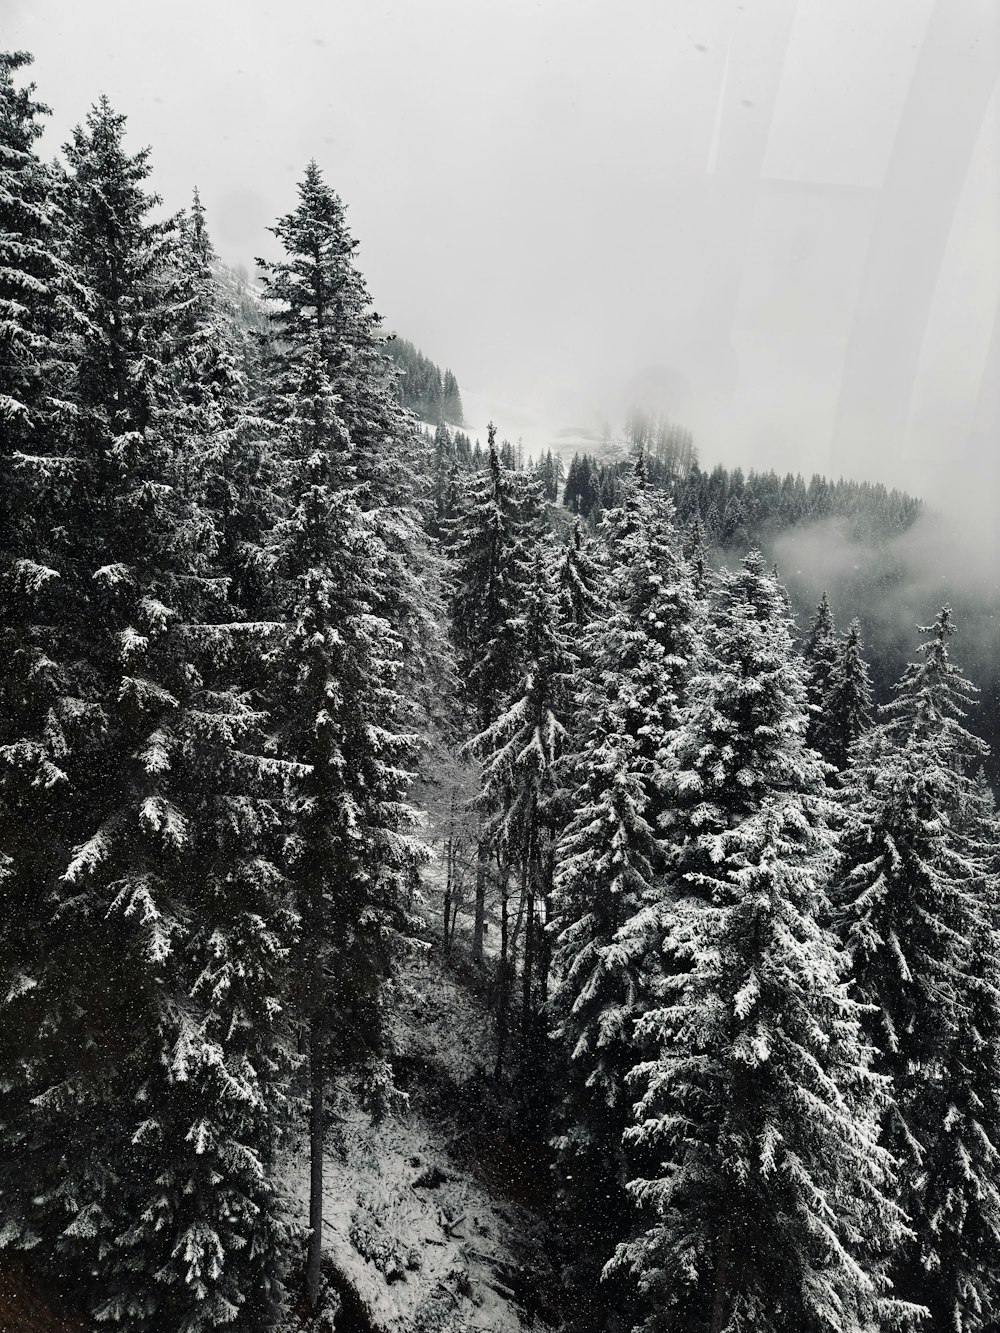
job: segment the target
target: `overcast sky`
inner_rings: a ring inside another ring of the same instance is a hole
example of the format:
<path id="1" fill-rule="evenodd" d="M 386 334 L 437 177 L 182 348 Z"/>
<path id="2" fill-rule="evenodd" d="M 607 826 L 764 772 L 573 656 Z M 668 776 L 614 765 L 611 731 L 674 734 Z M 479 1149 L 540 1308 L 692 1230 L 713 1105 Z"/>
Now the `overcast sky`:
<path id="1" fill-rule="evenodd" d="M 978 468 L 996 486 L 1000 433 L 1000 7 L 996 0 L 726 0 L 283 0 L 0 0 L 0 41 L 33 52 L 39 93 L 55 110 L 43 147 L 53 155 L 101 91 L 129 118 L 129 144 L 153 146 L 154 183 L 173 209 L 200 187 L 218 251 L 232 263 L 275 252 L 265 227 L 295 204 L 294 186 L 312 155 L 345 201 L 369 286 L 386 322 L 457 373 L 476 429 L 493 413 L 503 433 L 533 448 L 641 402 L 693 427 L 704 461 L 852 473 L 934 491 L 947 470 Z"/>

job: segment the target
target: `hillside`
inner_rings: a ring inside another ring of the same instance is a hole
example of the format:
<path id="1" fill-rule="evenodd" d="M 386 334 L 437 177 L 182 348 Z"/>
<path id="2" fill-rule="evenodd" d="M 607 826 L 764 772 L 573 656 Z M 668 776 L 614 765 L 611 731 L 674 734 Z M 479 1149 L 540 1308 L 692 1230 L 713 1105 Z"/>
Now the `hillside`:
<path id="1" fill-rule="evenodd" d="M 394 1113 L 375 1123 L 361 1106 L 348 1078 L 339 1081 L 331 1103 L 324 1227 L 331 1285 L 363 1316 L 366 1333 L 522 1333 L 543 1333 L 557 1325 L 558 1274 L 553 1270 L 544 1181 L 538 1178 L 539 1163 L 526 1158 L 506 1135 L 485 1072 L 492 1059 L 490 1018 L 484 1000 L 469 987 L 470 973 L 427 942 L 414 948 L 398 974 L 392 1062 L 405 1101 Z M 308 1204 L 308 1161 L 298 1152 L 287 1163 L 290 1191 L 305 1218 Z"/>

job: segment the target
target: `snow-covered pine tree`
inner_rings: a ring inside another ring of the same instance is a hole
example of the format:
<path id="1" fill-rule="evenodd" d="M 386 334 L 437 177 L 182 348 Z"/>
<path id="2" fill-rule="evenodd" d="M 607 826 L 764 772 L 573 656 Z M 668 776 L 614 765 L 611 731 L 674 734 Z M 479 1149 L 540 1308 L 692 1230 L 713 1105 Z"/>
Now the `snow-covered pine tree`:
<path id="1" fill-rule="evenodd" d="M 996 1072 L 1000 1065 L 1000 973 L 996 925 L 998 909 L 996 847 L 1000 845 L 1000 829 L 993 818 L 990 832 L 993 863 L 982 889 L 989 917 L 970 940 L 961 1019 L 943 1060 L 943 1115 L 920 1172 L 918 1203 L 907 1201 L 915 1210 L 911 1223 L 919 1242 L 908 1249 L 896 1279 L 900 1291 L 925 1305 L 930 1311 L 930 1327 L 973 1333 L 994 1329 L 1000 1305 L 1000 1184 L 1000 1093 Z"/>
<path id="2" fill-rule="evenodd" d="M 547 979 L 547 941 L 544 933 L 550 910 L 554 805 L 556 794 L 555 767 L 562 751 L 566 732 L 567 682 L 574 663 L 558 622 L 556 591 L 541 548 L 536 546 L 523 611 L 511 627 L 516 635 L 516 655 L 523 664 L 520 682 L 505 700 L 499 716 L 470 742 L 469 749 L 484 761 L 481 802 L 488 842 L 518 878 L 519 914 L 523 929 L 521 1026 L 522 1030 L 522 1083 L 535 1084 L 543 1057 L 536 1016 L 544 1005 Z M 497 1054 L 495 1074 L 501 1076 L 507 1053 L 510 990 L 513 974 L 507 895 L 501 902 Z"/>
<path id="3" fill-rule="evenodd" d="M 583 534 L 581 520 L 577 518 L 558 557 L 555 574 L 562 623 L 570 634 L 580 634 L 598 613 L 601 601 L 602 570 L 588 549 L 588 543 Z"/>
<path id="4" fill-rule="evenodd" d="M 815 720 L 821 752 L 839 773 L 848 766 L 853 747 L 872 723 L 872 695 L 869 670 L 862 653 L 860 622 L 855 618 L 839 644 L 837 656 L 831 667 L 819 717 Z"/>
<path id="5" fill-rule="evenodd" d="M 469 477 L 448 541 L 452 580 L 451 618 L 458 668 L 477 735 L 496 721 L 518 682 L 521 667 L 517 621 L 522 612 L 532 572 L 535 547 L 542 536 L 544 507 L 538 483 L 513 471 L 502 462 L 492 421 L 488 428 L 488 450 L 485 469 Z M 484 828 L 478 840 L 473 956 L 477 963 L 483 961 L 488 863 L 491 849 L 488 831 Z"/>
<path id="6" fill-rule="evenodd" d="M 3 561 L 3 624 L 8 627 L 14 618 L 9 602 L 16 586 L 14 562 L 41 542 L 43 534 L 33 530 L 29 477 L 19 465 L 22 455 L 35 453 L 41 440 L 48 389 L 46 369 L 52 354 L 51 332 L 58 289 L 58 274 L 52 234 L 53 173 L 37 157 L 34 144 L 43 131 L 42 117 L 49 109 L 34 100 L 35 84 L 18 86 L 14 77 L 32 62 L 25 52 L 0 52 L 0 351 L 0 525 L 0 557 Z"/>
<path id="7" fill-rule="evenodd" d="M 662 811 L 656 779 L 660 753 L 677 724 L 696 646 L 699 609 L 690 569 L 683 555 L 671 500 L 648 484 L 643 457 L 639 455 L 633 476 L 621 478 L 621 505 L 606 513 L 601 536 L 607 550 L 608 583 L 605 596 L 610 612 L 600 631 L 603 647 L 597 659 L 604 692 L 615 702 L 624 732 L 636 741 L 638 759 L 646 766 L 647 818 L 654 828 Z"/>
<path id="8" fill-rule="evenodd" d="M 457 470 L 457 458 L 452 436 L 443 421 L 437 425 L 434 433 L 430 469 L 430 507 L 429 524 L 432 535 L 439 541 L 446 532 L 455 515 L 449 501 L 453 498 L 451 494 L 451 481 L 453 470 Z"/>
<path id="9" fill-rule="evenodd" d="M 646 808 L 645 766 L 638 761 L 636 740 L 624 733 L 622 717 L 592 685 L 581 689 L 577 715 L 592 719 L 582 751 L 574 757 L 573 815 L 559 843 L 552 929 L 556 932 L 552 963 L 553 983 L 550 1011 L 560 1062 L 555 1071 L 555 1171 L 558 1207 L 573 1239 L 566 1263 L 566 1286 L 576 1307 L 574 1328 L 602 1330 L 609 1308 L 625 1315 L 631 1297 L 626 1283 L 599 1286 L 602 1268 L 618 1243 L 631 1232 L 633 1209 L 624 1187 L 628 1178 L 622 1136 L 632 1117 L 625 1079 L 635 1062 L 632 1027 L 648 993 L 642 935 L 618 939 L 621 927 L 657 902 L 653 868 L 658 858 L 654 834 L 643 813 Z"/>
<path id="10" fill-rule="evenodd" d="M 723 570 L 709 615 L 706 641 L 681 725 L 668 745 L 664 785 L 676 803 L 664 825 L 673 851 L 661 1002 L 639 1018 L 638 1035 L 656 1048 L 635 1070 L 638 1121 L 626 1138 L 657 1169 L 630 1186 L 649 1219 L 641 1235 L 620 1247 L 611 1271 L 631 1271 L 648 1303 L 642 1330 L 721 1333 L 884 1328 L 902 1313 L 885 1295 L 882 1249 L 898 1237 L 900 1221 L 885 1193 L 893 1163 L 878 1143 L 879 1079 L 870 1072 L 858 1005 L 850 996 L 844 956 L 825 922 L 828 912 L 823 886 L 830 855 L 823 765 L 806 745 L 807 687 L 781 590 L 754 551 L 735 574 Z"/>
<path id="11" fill-rule="evenodd" d="M 43 1040 L 33 1072 L 38 1113 L 26 1132 L 21 1168 L 26 1192 L 22 1236 L 43 1235 L 65 1253 L 71 1269 L 104 1268 L 129 1201 L 124 1197 L 134 1094 L 159 1045 L 158 985 L 176 917 L 171 908 L 179 851 L 187 832 L 146 753 L 150 738 L 179 704 L 172 690 L 182 666 L 164 648 L 178 561 L 165 555 L 180 527 L 169 485 L 167 449 L 154 424 L 164 397 L 157 352 L 166 322 L 166 231 L 145 221 L 152 201 L 141 189 L 147 170 L 144 155 L 129 159 L 121 147 L 122 121 L 102 102 L 66 148 L 74 174 L 65 193 L 66 255 L 74 270 L 74 294 L 84 321 L 66 324 L 62 337 L 74 373 L 59 386 L 56 433 L 72 468 L 72 483 L 51 486 L 47 517 L 54 525 L 50 559 L 59 577 L 59 600 L 46 646 L 48 661 L 58 664 L 58 692 L 45 722 L 66 780 L 61 834 L 51 840 L 60 864 L 48 881 L 46 909 L 54 922 L 46 978 L 38 983 Z M 169 889 L 158 877 L 170 860 Z"/>
<path id="12" fill-rule="evenodd" d="M 935 1325 L 968 1331 L 989 1328 L 997 1313 L 996 1273 L 1000 1267 L 996 1180 L 1000 1133 L 995 1077 L 983 1074 L 998 1040 L 997 958 L 1000 954 L 997 914 L 996 823 L 977 775 L 987 748 L 963 723 L 976 691 L 949 656 L 948 641 L 955 629 L 947 606 L 924 632 L 923 660 L 908 665 L 879 721 L 857 747 L 855 765 L 843 776 L 842 802 L 846 819 L 837 890 L 859 1000 L 872 1007 L 865 1021 L 881 1070 L 892 1078 L 892 1101 L 883 1121 L 883 1141 L 901 1160 L 902 1201 L 915 1236 L 900 1246 L 893 1274 L 901 1295 L 928 1305 Z"/>
<path id="13" fill-rule="evenodd" d="M 277 1293 L 279 1206 L 263 1166 L 274 1137 L 274 985 L 282 951 L 280 889 L 254 855 L 260 843 L 260 811 L 238 828 L 248 756 L 235 755 L 259 720 L 238 691 L 219 692 L 214 648 L 199 646 L 204 623 L 226 611 L 224 573 L 210 564 L 218 543 L 191 481 L 187 434 L 191 424 L 172 364 L 186 335 L 179 316 L 178 256 L 170 224 L 151 223 L 147 154 L 127 155 L 123 119 L 102 100 L 66 147 L 72 173 L 62 193 L 61 257 L 71 269 L 58 350 L 68 368 L 53 399 L 51 428 L 70 478 L 37 458 L 54 524 L 50 553 L 59 582 L 44 646 L 58 690 L 46 717 L 46 743 L 60 757 L 59 810 L 35 809 L 56 863 L 38 878 L 44 892 L 46 965 L 32 992 L 36 1047 L 25 1082 L 35 1104 L 17 1123 L 16 1178 L 4 1192 L 9 1236 L 76 1278 L 100 1320 L 139 1330 L 165 1326 L 194 1331 L 242 1316 L 246 1328 L 267 1327 Z"/>
<path id="14" fill-rule="evenodd" d="M 169 368 L 181 404 L 176 421 L 181 486 L 198 507 L 205 523 L 198 551 L 226 579 L 225 602 L 239 614 L 254 616 L 270 599 L 267 559 L 261 540 L 275 517 L 275 479 L 268 441 L 270 425 L 256 404 L 251 376 L 257 373 L 259 358 L 230 295 L 224 291 L 216 275 L 218 261 L 208 231 L 204 209 L 196 190 L 189 215 L 181 216 L 176 250 L 175 325 L 167 351 Z"/>
<path id="15" fill-rule="evenodd" d="M 808 744 L 829 761 L 826 749 L 827 738 L 822 707 L 830 682 L 830 676 L 839 655 L 834 619 L 825 590 L 810 623 L 803 651 L 808 670 L 809 700 L 811 708 L 807 738 Z"/>
<path id="16" fill-rule="evenodd" d="M 637 1059 L 632 1043 L 634 1023 L 650 998 L 649 962 L 657 955 L 661 917 L 654 878 L 662 862 L 652 830 L 663 806 L 657 780 L 661 753 L 678 721 L 696 641 L 696 601 L 689 568 L 682 556 L 669 499 L 649 487 L 641 454 L 633 477 L 623 479 L 620 507 L 607 513 L 601 533 L 608 556 L 600 607 L 580 645 L 583 667 L 574 712 L 580 723 L 568 764 L 572 815 L 560 849 L 552 1011 L 562 1062 L 557 1083 L 557 1147 L 562 1206 L 570 1225 L 584 1234 L 570 1280 L 578 1298 L 586 1291 L 578 1318 L 591 1318 L 597 1328 L 609 1309 L 629 1300 L 627 1288 L 618 1282 L 595 1294 L 592 1289 L 616 1244 L 627 1235 L 632 1210 L 624 1189 L 626 1170 L 621 1137 L 630 1120 L 630 1100 L 624 1078 Z M 596 1227 L 593 1218 L 598 1199 L 602 1224 Z"/>
<path id="17" fill-rule="evenodd" d="M 199 580 L 202 593 L 173 630 L 188 660 L 189 698 L 172 734 L 163 734 L 161 763 L 185 770 L 185 802 L 191 837 L 184 929 L 173 944 L 171 1001 L 188 1022 L 179 1024 L 171 1060 L 150 1076 L 145 1099 L 153 1110 L 135 1135 L 148 1195 L 136 1208 L 142 1220 L 125 1238 L 141 1281 L 158 1274 L 157 1323 L 193 1333 L 231 1323 L 246 1331 L 272 1329 L 282 1304 L 287 1232 L 275 1169 L 276 1148 L 289 1120 L 290 1033 L 282 1011 L 296 920 L 286 881 L 276 865 L 280 842 L 280 795 L 287 768 L 265 752 L 264 717 L 252 698 L 261 675 L 248 664 L 265 655 L 284 625 L 247 617 L 244 601 L 259 615 L 267 557 L 264 546 L 274 503 L 265 486 L 261 423 L 250 410 L 241 335 L 211 270 L 213 254 L 197 195 L 190 219 L 183 219 L 175 259 L 174 301 L 177 315 L 164 356 L 179 402 L 173 417 L 176 483 L 196 515 L 195 537 L 188 554 L 187 574 Z M 150 1242 L 149 1218 L 161 1248 Z"/>
<path id="18" fill-rule="evenodd" d="M 705 597 L 711 582 L 711 573 L 708 560 L 707 540 L 704 525 L 697 510 L 685 532 L 683 550 L 691 568 L 692 580 L 695 595 L 699 598 Z"/>
<path id="19" fill-rule="evenodd" d="M 288 509 L 274 530 L 274 552 L 292 625 L 273 694 L 283 756 L 303 767 L 291 786 L 284 851 L 302 919 L 304 990 L 300 1006 L 308 1029 L 311 1187 L 306 1296 L 314 1309 L 319 1295 L 322 1231 L 325 1106 L 330 1068 L 360 1054 L 376 1060 L 381 1050 L 381 984 L 388 972 L 403 890 L 415 848 L 406 832 L 413 815 L 404 802 L 413 738 L 400 729 L 405 707 L 398 690 L 401 638 L 384 613 L 398 601 L 399 590 L 390 585 L 400 556 L 381 539 L 397 515 L 386 510 L 385 475 L 394 465 L 396 443 L 410 428 L 393 401 L 368 294 L 352 259 L 355 244 L 348 231 L 341 202 L 312 162 L 299 188 L 299 205 L 273 228 L 285 251 L 282 260 L 262 264 L 276 332 L 272 367 L 271 409 L 281 434 L 280 457 Z"/>
<path id="20" fill-rule="evenodd" d="M 47 806 L 65 777 L 59 763 L 63 743 L 58 652 L 45 627 L 57 622 L 59 572 L 53 539 L 73 472 L 56 398 L 70 391 L 72 371 L 65 358 L 65 337 L 79 322 L 66 296 L 71 280 L 63 259 L 65 239 L 58 201 L 65 180 L 56 167 L 43 167 L 33 148 L 43 129 L 40 118 L 48 109 L 33 100 L 34 84 L 18 87 L 14 76 L 32 63 L 29 54 L 0 52 L 0 529 L 0 777 L 6 821 L 15 821 L 0 834 L 0 845 L 20 863 L 34 844 L 36 852 L 51 841 L 52 829 L 40 830 L 44 808 L 59 823 L 54 807 Z M 47 875 L 38 865 L 31 876 L 40 883 Z M 34 927 L 19 913 L 13 913 L 30 932 Z"/>
<path id="21" fill-rule="evenodd" d="M 461 426 L 464 420 L 460 391 L 457 379 L 451 370 L 446 369 L 443 376 L 442 389 L 442 405 L 441 409 L 443 418 L 454 425 Z"/>
<path id="22" fill-rule="evenodd" d="M 32 1098 L 45 1089 L 54 1059 L 52 1031 L 63 992 L 47 987 L 58 946 L 53 937 L 52 896 L 63 862 L 72 807 L 66 770 L 67 728 L 65 642 L 56 632 L 63 615 L 58 594 L 60 582 L 53 529 L 68 482 L 69 461 L 51 395 L 70 389 L 53 337 L 57 325 L 71 323 L 65 309 L 56 314 L 65 284 L 55 205 L 56 171 L 43 168 L 34 151 L 45 109 L 33 99 L 34 85 L 19 87 L 15 77 L 31 63 L 27 53 L 0 54 L 0 894 L 0 1198 L 4 1202 L 0 1245 L 37 1246 L 43 1241 L 34 1200 L 40 1181 L 34 1155 L 56 1156 L 44 1132 L 45 1112 L 32 1107 Z"/>

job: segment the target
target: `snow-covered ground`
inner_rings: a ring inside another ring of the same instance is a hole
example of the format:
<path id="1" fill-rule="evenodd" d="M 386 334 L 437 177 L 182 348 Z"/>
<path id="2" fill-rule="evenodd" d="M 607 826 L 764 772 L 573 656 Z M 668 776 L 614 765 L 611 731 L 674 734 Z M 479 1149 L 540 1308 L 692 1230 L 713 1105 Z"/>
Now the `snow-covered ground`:
<path id="1" fill-rule="evenodd" d="M 324 1207 L 325 1244 L 332 1261 L 358 1294 L 373 1328 L 382 1333 L 519 1333 L 550 1328 L 535 1310 L 539 1289 L 554 1279 L 543 1258 L 543 1223 L 526 1207 L 502 1196 L 472 1173 L 459 1147 L 476 1125 L 468 1123 L 468 1103 L 460 1089 L 478 1076 L 488 1060 L 486 1015 L 477 999 L 431 951 L 416 952 L 401 976 L 394 1062 L 411 1095 L 408 1110 L 374 1125 L 344 1083 L 332 1100 Z M 289 1184 L 305 1221 L 308 1207 L 308 1161 L 303 1147 L 287 1164 Z"/>
<path id="2" fill-rule="evenodd" d="M 507 439 L 516 445 L 520 439 L 525 455 L 535 458 L 549 449 L 569 461 L 575 452 L 581 451 L 601 453 L 602 449 L 602 423 L 595 417 L 580 424 L 544 419 L 498 397 L 460 383 L 463 409 L 467 424 L 462 428 L 473 441 L 478 438 L 485 449 L 487 438 L 487 422 L 494 420 L 500 440 Z"/>

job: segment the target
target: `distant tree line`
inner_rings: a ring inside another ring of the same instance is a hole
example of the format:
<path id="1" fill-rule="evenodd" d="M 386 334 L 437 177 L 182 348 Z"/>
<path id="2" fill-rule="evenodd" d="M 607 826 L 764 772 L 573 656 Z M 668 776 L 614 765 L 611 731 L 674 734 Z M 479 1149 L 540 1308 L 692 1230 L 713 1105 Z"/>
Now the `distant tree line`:
<path id="1" fill-rule="evenodd" d="M 460 426 L 464 423 L 463 409 L 458 382 L 452 371 L 447 369 L 443 371 L 406 339 L 394 335 L 385 346 L 388 355 L 401 372 L 398 381 L 399 400 L 403 407 L 414 412 L 420 419 L 434 423 L 443 422 Z"/>
<path id="2" fill-rule="evenodd" d="M 719 465 L 707 473 L 700 468 L 693 445 L 682 449 L 654 444 L 643 449 L 650 482 L 672 497 L 679 520 L 688 523 L 697 515 L 711 544 L 729 549 L 765 542 L 778 531 L 830 518 L 843 519 L 852 539 L 880 541 L 911 526 L 921 511 L 920 501 L 882 484 L 841 479 L 833 481 L 815 473 L 807 482 L 801 474 L 732 470 Z M 622 477 L 628 473 L 629 464 L 621 461 L 602 461 L 588 453 L 576 453 L 569 466 L 563 498 L 564 506 L 598 524 L 604 511 L 619 507 Z"/>

